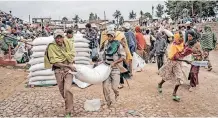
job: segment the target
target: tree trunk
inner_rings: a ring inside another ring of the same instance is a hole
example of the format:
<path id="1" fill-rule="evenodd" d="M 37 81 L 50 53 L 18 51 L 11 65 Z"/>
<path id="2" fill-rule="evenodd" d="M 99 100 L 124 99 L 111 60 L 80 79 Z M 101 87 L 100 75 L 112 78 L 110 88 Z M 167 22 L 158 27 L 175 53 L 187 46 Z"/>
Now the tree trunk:
<path id="1" fill-rule="evenodd" d="M 119 16 L 117 19 L 117 31 L 118 29 L 119 25 L 118 21 L 119 23 Z"/>

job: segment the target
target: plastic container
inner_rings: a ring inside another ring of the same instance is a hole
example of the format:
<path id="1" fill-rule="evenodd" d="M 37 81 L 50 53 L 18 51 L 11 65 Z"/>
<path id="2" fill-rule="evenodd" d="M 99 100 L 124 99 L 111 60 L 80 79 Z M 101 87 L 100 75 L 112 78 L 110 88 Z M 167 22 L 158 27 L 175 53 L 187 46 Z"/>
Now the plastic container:
<path id="1" fill-rule="evenodd" d="M 94 99 L 92 100 L 86 100 L 84 104 L 84 107 L 85 111 L 98 111 L 100 109 L 101 105 L 100 99 Z"/>
<path id="2" fill-rule="evenodd" d="M 191 64 L 195 66 L 199 66 L 204 67 L 208 66 L 208 61 L 193 61 Z"/>

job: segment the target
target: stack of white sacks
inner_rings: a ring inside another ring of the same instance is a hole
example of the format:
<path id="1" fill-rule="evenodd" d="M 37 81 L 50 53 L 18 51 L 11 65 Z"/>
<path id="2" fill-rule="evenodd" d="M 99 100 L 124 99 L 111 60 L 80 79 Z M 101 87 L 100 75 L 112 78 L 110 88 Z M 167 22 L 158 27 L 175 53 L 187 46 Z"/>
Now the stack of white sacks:
<path id="1" fill-rule="evenodd" d="M 33 49 L 32 47 L 33 54 L 31 56 L 31 61 L 30 59 L 29 63 L 31 66 L 29 70 L 30 72 L 28 76 L 29 82 L 28 84 L 31 85 L 41 86 L 48 85 L 53 85 L 57 84 L 55 76 L 53 71 L 51 70 L 53 69 L 45 69 L 44 66 L 44 55 L 48 44 L 54 41 L 54 39 L 51 35 L 50 37 L 44 37 L 36 38 L 33 42 Z"/>
<path id="2" fill-rule="evenodd" d="M 74 35 L 74 43 L 76 54 L 76 56 L 74 60 L 75 62 L 75 64 L 80 65 L 90 65 L 91 63 L 90 55 L 91 49 L 89 47 L 89 43 L 90 41 L 84 38 L 83 39 L 83 34 L 79 33 L 78 33 Z"/>
<path id="3" fill-rule="evenodd" d="M 88 67 L 92 68 L 90 56 L 91 49 L 89 47 L 89 43 L 90 41 L 84 38 L 83 39 L 83 34 L 82 34 L 78 32 L 78 33 L 74 35 L 74 43 L 76 54 L 75 58 L 74 60 L 76 65 L 84 65 Z M 82 78 L 80 78 L 76 79 L 74 76 L 74 80 L 73 78 L 74 83 L 78 85 L 81 88 L 85 88 L 89 86 L 90 84 L 82 82 L 83 81 L 77 80 Z"/>

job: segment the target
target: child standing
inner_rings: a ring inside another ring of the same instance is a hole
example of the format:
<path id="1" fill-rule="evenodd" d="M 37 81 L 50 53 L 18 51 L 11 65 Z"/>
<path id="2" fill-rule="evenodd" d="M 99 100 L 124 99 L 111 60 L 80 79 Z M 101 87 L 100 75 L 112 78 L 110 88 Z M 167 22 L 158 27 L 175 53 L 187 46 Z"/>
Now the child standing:
<path id="1" fill-rule="evenodd" d="M 156 54 L 157 58 L 158 71 L 163 65 L 164 61 L 164 55 L 167 47 L 167 43 L 165 39 L 163 38 L 163 34 L 160 32 L 158 32 L 156 36 L 156 39 L 153 50 L 152 51 L 153 54 Z"/>

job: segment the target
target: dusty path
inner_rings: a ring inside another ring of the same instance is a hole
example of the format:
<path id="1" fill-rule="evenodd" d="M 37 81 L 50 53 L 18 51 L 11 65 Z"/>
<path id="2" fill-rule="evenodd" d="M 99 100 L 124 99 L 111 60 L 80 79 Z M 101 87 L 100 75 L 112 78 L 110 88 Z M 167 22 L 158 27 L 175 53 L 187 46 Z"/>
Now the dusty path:
<path id="1" fill-rule="evenodd" d="M 120 105 L 118 108 L 109 110 L 107 109 L 102 109 L 97 112 L 85 112 L 83 108 L 83 104 L 86 99 L 90 99 L 97 98 L 103 99 L 102 89 L 101 85 L 93 85 L 88 88 L 84 89 L 80 89 L 75 86 L 73 86 L 72 90 L 75 96 L 74 103 L 75 101 L 75 112 L 74 116 L 87 116 L 91 117 L 102 116 L 165 116 L 200 116 L 204 117 L 209 116 L 218 116 L 218 94 L 218 62 L 217 64 L 218 56 L 218 51 L 211 53 L 211 58 L 213 65 L 213 71 L 209 72 L 202 68 L 199 75 L 200 80 L 200 84 L 194 92 L 189 92 L 186 87 L 181 87 L 178 92 L 182 100 L 178 103 L 171 100 L 171 96 L 173 89 L 174 84 L 167 82 L 163 87 L 163 93 L 158 95 L 156 88 L 157 84 L 161 78 L 157 74 L 157 68 L 156 64 L 150 64 L 146 66 L 145 71 L 140 73 L 136 73 L 133 79 L 129 81 L 131 88 L 126 87 L 120 90 L 120 96 L 118 102 Z M 45 116 L 63 116 L 64 111 L 63 100 L 60 95 L 57 86 L 53 87 L 39 88 L 24 88 L 24 82 L 19 85 L 24 79 L 27 73 L 20 71 L 16 71 L 3 68 L 0 68 L 0 76 L 5 78 L 0 80 L 2 89 L 2 86 L 4 90 L 1 90 L 0 98 L 6 98 L 0 101 L 0 117 L 5 116 L 11 116 L 15 117 L 22 116 L 26 116 L 31 117 L 36 116 L 40 117 Z M 126 113 L 130 110 L 134 110 L 135 114 L 131 115 L 132 114 Z M 14 73 L 9 76 L 8 77 L 7 73 Z M 6 79 L 10 79 L 12 81 L 6 81 Z M 11 86 L 6 86 L 12 82 Z M 13 87 L 17 86 L 16 89 Z M 15 90 L 12 94 L 10 93 Z M 8 97 L 6 96 L 11 95 Z"/>
<path id="2" fill-rule="evenodd" d="M 12 93 L 13 93 L 14 89 L 15 91 L 16 86 L 20 85 L 26 78 L 27 73 L 20 69 L 11 69 L 0 67 L 0 87 L 1 85 L 0 94 L 0 100 L 4 99 L 5 98 Z"/>

